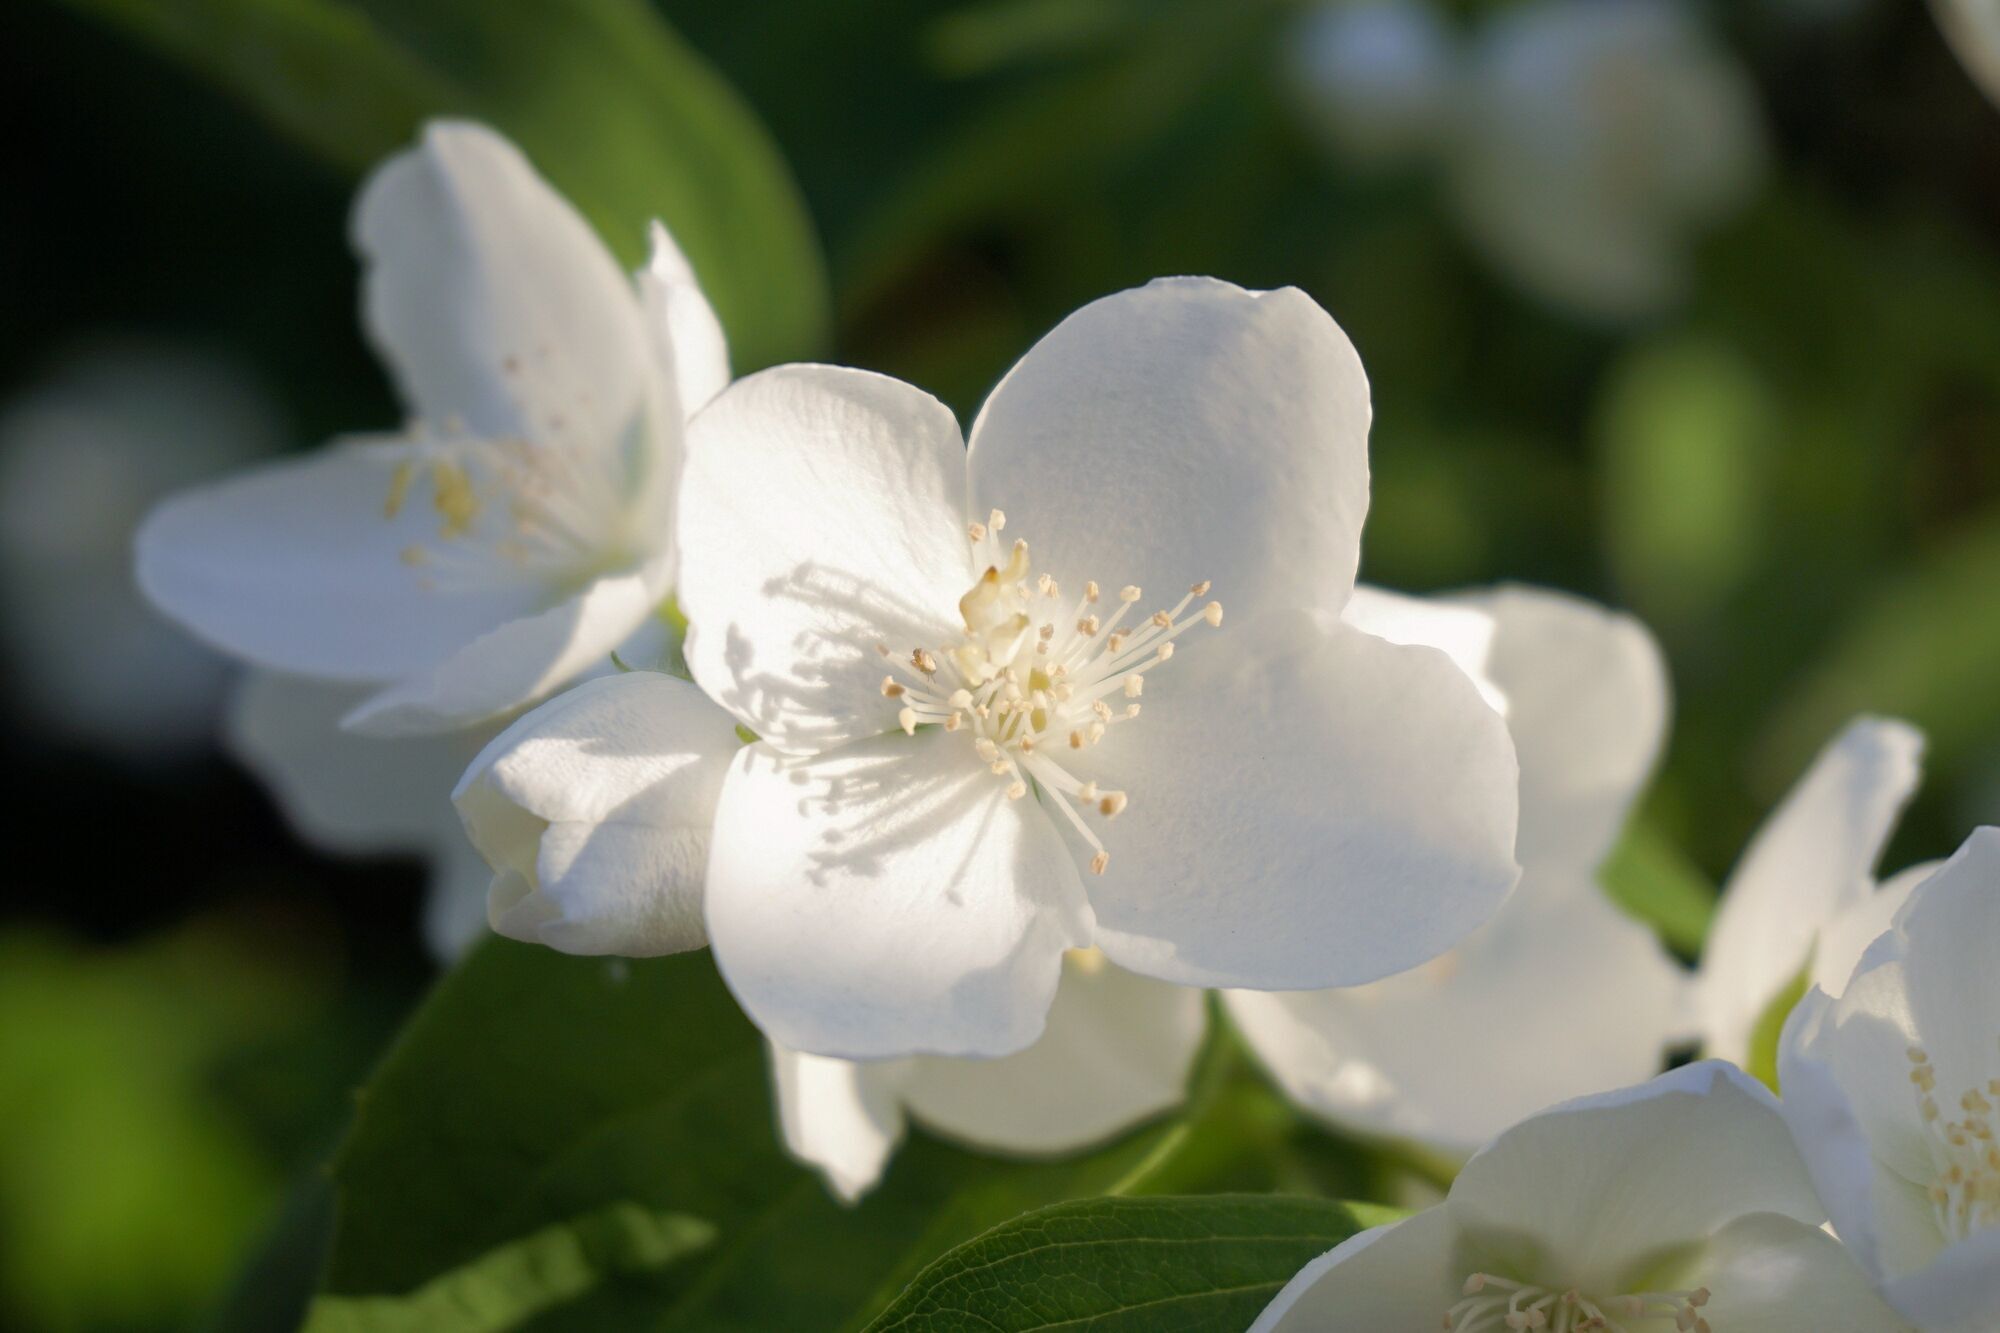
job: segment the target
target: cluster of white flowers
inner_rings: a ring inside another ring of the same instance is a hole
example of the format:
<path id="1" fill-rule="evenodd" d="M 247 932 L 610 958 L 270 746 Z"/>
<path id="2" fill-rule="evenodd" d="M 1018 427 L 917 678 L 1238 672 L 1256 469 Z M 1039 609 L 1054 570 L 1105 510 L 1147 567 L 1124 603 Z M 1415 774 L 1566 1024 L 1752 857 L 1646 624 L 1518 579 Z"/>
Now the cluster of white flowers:
<path id="1" fill-rule="evenodd" d="M 1514 587 L 1418 600 L 1355 584 L 1368 492 L 1369 385 L 1342 330 L 1306 295 L 1179 277 L 1095 301 L 1059 324 L 997 386 L 966 436 L 938 401 L 892 378 L 826 365 L 783 365 L 731 383 L 720 326 L 664 230 L 636 284 L 512 147 L 481 127 L 444 123 L 375 174 L 357 209 L 369 325 L 415 414 L 403 432 L 268 466 L 162 505 L 138 539 L 139 580 L 158 606 L 260 671 L 239 714 L 240 742 L 307 830 L 336 846 L 422 846 L 466 879 L 446 790 L 483 862 L 485 918 L 498 933 L 576 954 L 659 955 L 704 947 L 769 1042 L 784 1140 L 848 1199 L 877 1181 L 909 1120 L 987 1151 L 1046 1155 L 1092 1144 L 1177 1105 L 1209 1021 L 1207 989 L 1277 1084 L 1315 1115 L 1465 1165 L 1442 1205 L 1347 1243 L 1303 1271 L 1264 1316 L 1271 1328 L 1989 1330 L 2000 1320 L 2000 983 L 1982 962 L 2000 931 L 2000 832 L 1982 830 L 1953 861 L 1874 883 L 1874 862 L 1916 780 L 1920 738 L 1900 723 L 1862 719 L 1827 750 L 1744 855 L 1699 971 L 1689 972 L 1603 894 L 1598 876 L 1666 732 L 1667 675 L 1643 626 L 1565 595 Z M 1802 991 L 1779 1050 L 1784 1102 L 1738 1070 Z M 1673 1048 L 1700 1042 L 1715 1060 L 1657 1076 Z M 448 904 L 436 914 L 442 947 L 468 938 Z"/>

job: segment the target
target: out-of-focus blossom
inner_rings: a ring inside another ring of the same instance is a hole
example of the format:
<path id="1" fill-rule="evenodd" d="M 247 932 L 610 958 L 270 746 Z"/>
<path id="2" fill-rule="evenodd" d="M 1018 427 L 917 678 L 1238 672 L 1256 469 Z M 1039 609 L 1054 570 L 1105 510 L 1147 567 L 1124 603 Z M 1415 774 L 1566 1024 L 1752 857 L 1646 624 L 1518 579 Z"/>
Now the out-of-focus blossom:
<path id="1" fill-rule="evenodd" d="M 1306 1266 L 1259 1316 L 1252 1333 L 1372 1333 L 1626 1330 L 1630 1333 L 1834 1333 L 1895 1333 L 1905 1325 L 1881 1304 L 1839 1242 L 1820 1228 L 1825 1217 L 1771 1095 L 1729 1064 L 1704 1061 L 1636 1087 L 1577 1100 L 1530 1117 L 1502 1133 L 1468 1162 L 1442 1203 L 1400 1222 L 1362 1232 Z"/>
<path id="2" fill-rule="evenodd" d="M 1831 742 L 1754 837 L 1724 889 L 1719 911 L 1704 947 L 1697 988 L 1705 1053 L 1750 1067 L 1762 1059 L 1752 1046 L 1761 1025 L 1774 1038 L 1778 1029 L 1771 1008 L 1800 993 L 1807 983 L 1838 990 L 1869 943 L 1885 928 L 1915 884 L 1936 866 L 1915 866 L 1878 886 L 1874 867 L 1920 777 L 1921 734 L 1904 722 L 1861 717 Z"/>
<path id="3" fill-rule="evenodd" d="M 1932 0 L 1932 8 L 1952 48 L 1968 72 L 1990 99 L 2000 103 L 2000 5 L 1991 0 Z"/>
<path id="4" fill-rule="evenodd" d="M 1303 13 L 1287 49 L 1291 73 L 1310 125 L 1324 134 L 1339 153 L 1358 162 L 1383 162 L 1416 159 L 1434 150 L 1449 127 L 1459 71 L 1453 36 L 1435 9 L 1419 0 L 1367 0 L 1319 5 Z"/>
<path id="5" fill-rule="evenodd" d="M 1955 856 L 1918 885 L 1836 994 L 1817 984 L 1793 1011 L 1780 1043 L 1779 1068 L 1786 1115 L 1834 1226 L 1889 1303 L 1929 1333 L 1988 1333 L 2000 1325 L 2000 970 L 1994 962 L 2000 936 L 2000 828 L 1977 829 Z"/>
<path id="6" fill-rule="evenodd" d="M 688 661 L 697 683 L 758 739 L 735 756 L 718 805 L 701 905 L 720 970 L 767 1035 L 789 1049 L 860 1060 L 918 1054 L 1004 1056 L 1041 1035 L 1066 950 L 1094 946 L 1128 970 L 1184 984 L 1321 985 L 1370 980 L 1437 954 L 1491 914 L 1514 881 L 1515 766 L 1504 724 L 1447 658 L 1319 618 L 1351 593 L 1366 498 L 1367 385 L 1350 344 L 1325 313 L 1298 291 L 1254 293 L 1212 280 L 1177 279 L 1110 297 L 1075 313 L 1027 354 L 989 398 L 966 446 L 947 408 L 889 378 L 825 366 L 784 366 L 734 384 L 692 423 L 679 514 Z M 605 752 L 639 785 L 696 783 L 701 729 L 663 713 L 709 706 L 635 675 L 599 682 L 593 705 L 611 714 L 662 713 L 599 742 L 519 724 L 519 760 L 488 752 L 515 791 L 544 790 L 530 746 L 572 773 Z M 606 902 L 674 857 L 620 831 L 568 900 Z M 552 849 L 545 839 L 499 861 L 546 878 Z M 1237 606 L 1226 629 L 1209 580 Z"/>
<path id="7" fill-rule="evenodd" d="M 1564 595 L 1518 587 L 1454 599 L 1398 599 L 1364 587 L 1348 610 L 1358 625 L 1406 642 L 1467 643 L 1462 620 L 1486 624 L 1491 645 L 1460 664 L 1488 681 L 1504 699 L 1521 767 L 1520 886 L 1492 921 L 1436 960 L 1369 986 L 1314 992 L 1228 994 L 1229 1012 L 1259 1058 L 1296 1102 L 1350 1129 L 1413 1142 L 1460 1159 L 1508 1125 L 1559 1100 L 1640 1081 L 1660 1069 L 1666 1050 L 1692 1028 L 1686 975 L 1649 930 L 1608 901 L 1596 876 L 1657 756 L 1667 722 L 1667 680 L 1657 646 L 1638 622 Z"/>
<path id="8" fill-rule="evenodd" d="M 1673 301 L 1686 285 L 1692 244 L 1745 201 L 1760 177 L 1764 154 L 1761 118 L 1748 72 L 1702 26 L 1695 10 L 1677 0 L 1538 0 L 1497 13 L 1479 35 L 1468 66 L 1448 168 L 1449 184 L 1463 226 L 1496 266 L 1532 294 L 1587 316 L 1616 319 L 1647 315 Z"/>
<path id="9" fill-rule="evenodd" d="M 131 539 L 147 509 L 165 494 L 275 451 L 284 431 L 269 402 L 235 363 L 184 349 L 134 344 L 103 349 L 75 360 L 0 413 L 0 627 L 16 720 L 53 738 L 141 761 L 195 754 L 210 745 L 228 686 L 226 660 L 185 636 L 144 602 L 131 578 Z"/>

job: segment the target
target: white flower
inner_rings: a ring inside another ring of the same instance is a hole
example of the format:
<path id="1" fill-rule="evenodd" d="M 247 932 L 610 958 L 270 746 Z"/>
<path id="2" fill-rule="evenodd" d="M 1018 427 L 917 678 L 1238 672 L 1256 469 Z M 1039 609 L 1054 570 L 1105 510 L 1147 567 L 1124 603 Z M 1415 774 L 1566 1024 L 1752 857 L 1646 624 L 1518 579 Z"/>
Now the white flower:
<path id="1" fill-rule="evenodd" d="M 1841 1244 L 1819 1227 L 1825 1218 L 1770 1094 L 1729 1065 L 1704 1061 L 1634 1088 L 1577 1100 L 1527 1119 L 1500 1135 L 1466 1164 L 1444 1202 L 1397 1223 L 1363 1232 L 1306 1266 L 1261 1314 L 1252 1332 L 1412 1333 L 1442 1328 L 1455 1333 L 1578 1333 L 1589 1328 L 1647 1333 L 1891 1333 L 1905 1326 L 1879 1303 Z"/>
<path id="2" fill-rule="evenodd" d="M 1931 7 L 1953 50 L 1975 81 L 1990 99 L 2000 102 L 2000 6 L 1989 0 L 1932 0 Z"/>
<path id="3" fill-rule="evenodd" d="M 1595 317 L 1622 318 L 1650 313 L 1675 298 L 1685 284 L 1689 243 L 1743 202 L 1760 174 L 1763 152 L 1760 119 L 1747 73 L 1705 32 L 1692 8 L 1675 0 L 1536 0 L 1498 13 L 1481 33 L 1465 79 L 1450 165 L 1450 185 L 1463 224 L 1496 265 L 1541 298 Z"/>
<path id="4" fill-rule="evenodd" d="M 1520 886 L 1492 921 L 1440 958 L 1371 985 L 1313 993 L 1228 993 L 1229 1011 L 1254 1052 L 1294 1100 L 1348 1128 L 1421 1143 L 1451 1158 L 1463 1158 L 1502 1128 L 1557 1101 L 1645 1079 L 1660 1068 L 1666 1050 L 1690 1029 L 1686 975 L 1649 930 L 1607 900 L 1595 878 L 1658 754 L 1667 719 L 1667 681 L 1657 647 L 1639 622 L 1558 593 L 1509 587 L 1486 595 L 1419 601 L 1360 589 L 1348 612 L 1363 627 L 1399 641 L 1457 645 L 1460 662 L 1504 695 L 1521 769 Z M 1473 637 L 1484 624 L 1490 646 Z"/>
<path id="5" fill-rule="evenodd" d="M 1338 0 L 1309 9 L 1298 22 L 1287 54 L 1293 76 L 1315 128 L 1322 129 L 1338 152 L 1364 162 L 1407 159 L 1433 151 L 1449 126 L 1459 73 L 1453 37 L 1434 8 L 1417 0 Z"/>
<path id="6" fill-rule="evenodd" d="M 401 434 L 348 442 L 183 495 L 158 509 L 139 536 L 139 578 L 154 602 L 210 642 L 262 666 L 302 676 L 379 686 L 345 719 L 348 726 L 388 736 L 447 731 L 506 715 L 597 666 L 656 611 L 673 578 L 670 512 L 685 417 L 727 382 L 722 333 L 672 240 L 656 227 L 653 258 L 634 289 L 581 217 L 543 182 L 510 144 L 478 125 L 432 124 L 419 147 L 382 165 L 361 192 L 353 230 L 367 267 L 363 306 L 367 330 L 387 360 L 415 418 Z"/>
<path id="7" fill-rule="evenodd" d="M 965 446 L 950 411 L 922 392 L 886 377 L 825 366 L 785 366 L 739 381 L 692 423 L 679 514 L 688 664 L 701 687 L 760 739 L 735 756 L 718 803 L 704 892 L 707 929 L 722 973 L 765 1033 L 786 1049 L 847 1058 L 1011 1054 L 1040 1035 L 1066 950 L 1094 946 L 1129 971 L 1191 985 L 1313 986 L 1365 981 L 1437 954 L 1491 914 L 1514 881 L 1515 765 L 1504 725 L 1442 653 L 1390 644 L 1313 611 L 1346 603 L 1366 504 L 1367 385 L 1346 337 L 1308 297 L 1193 279 L 1164 281 L 1086 306 L 1037 345 L 995 390 Z M 691 725 L 663 719 L 633 731 L 657 730 L 697 770 Z M 631 709 L 704 709 L 692 691 L 655 690 Z M 596 686 L 606 702 L 645 687 L 628 676 Z"/>
<path id="8" fill-rule="evenodd" d="M 1754 1033 L 1801 980 L 1838 990 L 1868 945 L 1884 928 L 1915 884 L 1936 867 L 1916 866 L 1878 887 L 1873 869 L 1920 777 L 1921 734 L 1903 722 L 1861 717 L 1830 743 L 1753 839 L 1727 883 L 1702 956 L 1696 991 L 1705 1053 L 1750 1066 Z"/>
<path id="9" fill-rule="evenodd" d="M 1206 1027 L 1204 992 L 1134 975 L 1111 965 L 1094 948 L 1068 954 L 1043 1036 L 1017 1054 L 988 1060 L 929 1057 L 857 1062 L 770 1048 L 780 1123 L 787 1147 L 800 1159 L 820 1169 L 837 1194 L 852 1201 L 874 1185 L 904 1132 L 906 1117 L 977 1150 L 1020 1156 L 1047 1156 L 1085 1149 L 1179 1105 Z"/>
<path id="10" fill-rule="evenodd" d="M 132 760 L 148 761 L 196 753 L 210 745 L 231 675 L 226 660 L 190 641 L 143 601 L 131 580 L 131 541 L 145 510 L 166 493 L 276 451 L 284 429 L 263 394 L 230 362 L 182 348 L 131 344 L 104 346 L 68 362 L 0 413 L 0 623 L 16 723 Z"/>
<path id="11" fill-rule="evenodd" d="M 1995 968 L 1995 945 L 2000 939 L 2000 828 L 1977 829 L 1957 854 L 1915 889 L 1837 996 L 1816 985 L 1793 1011 L 1780 1044 L 1779 1069 L 1785 1111 L 1834 1226 L 1889 1303 L 1930 1333 L 1989 1333 L 2000 1325 L 2000 1036 L 2000 969 Z"/>

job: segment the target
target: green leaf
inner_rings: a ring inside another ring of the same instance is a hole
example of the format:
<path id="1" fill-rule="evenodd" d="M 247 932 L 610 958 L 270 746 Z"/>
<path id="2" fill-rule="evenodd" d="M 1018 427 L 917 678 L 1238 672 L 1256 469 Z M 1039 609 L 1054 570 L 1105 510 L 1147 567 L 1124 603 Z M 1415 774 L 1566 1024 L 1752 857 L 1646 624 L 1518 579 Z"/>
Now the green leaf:
<path id="1" fill-rule="evenodd" d="M 616 1272 L 535 1320 L 537 1330 L 643 1327 L 654 1330 L 861 1327 L 929 1261 L 994 1224 L 1050 1202 L 1121 1192 L 1271 1187 L 1306 1160 L 1289 1138 L 1299 1122 L 1249 1077 L 1226 1033 L 1212 1040 L 1185 1111 L 1073 1160 L 1018 1162 L 960 1151 L 913 1131 L 880 1186 L 855 1208 L 836 1204 L 817 1177 L 790 1161 L 778 1142 L 763 1044 L 702 954 L 638 961 L 587 959 L 493 939 L 442 980 L 359 1098 L 355 1121 L 334 1165 L 337 1220 L 324 1295 L 350 1299 L 407 1294 L 532 1232 L 617 1203 L 700 1217 L 716 1229 L 712 1247 L 664 1269 Z"/>
<path id="2" fill-rule="evenodd" d="M 1745 1072 L 1760 1080 L 1775 1093 L 1779 1090 L 1778 1063 L 1779 1042 L 1786 1020 L 1810 987 L 1811 965 L 1810 957 L 1793 978 L 1774 995 L 1759 1015 L 1750 1034 Z"/>
<path id="3" fill-rule="evenodd" d="M 811 354 L 825 344 L 829 307 L 823 261 L 796 185 L 775 146 L 745 102 L 641 0 L 547 0 L 534 4 L 494 4 L 476 0 L 164 0 L 61 0 L 211 78 L 331 165 L 355 175 L 409 142 L 425 119 L 449 115 L 484 119 L 512 137 L 596 225 L 610 247 L 629 265 L 643 257 L 645 224 L 663 217 L 687 253 L 727 327 L 738 371 Z"/>
<path id="4" fill-rule="evenodd" d="M 468 1265 L 431 1280 L 407 1297 L 322 1298 L 314 1303 L 304 1333 L 501 1333 L 548 1309 L 576 1298 L 613 1274 L 650 1271 L 680 1260 L 712 1243 L 715 1230 L 701 1220 L 674 1213 L 656 1213 L 633 1203 L 621 1203 L 542 1230 L 499 1248 Z"/>
<path id="5" fill-rule="evenodd" d="M 1136 1199 L 1104 1198 L 1055 1205 L 1007 1222 L 954 1249 L 927 1268 L 869 1328 L 869 1333 L 923 1333 L 974 1328 L 1016 1333 L 1060 1327 L 1087 1327 L 1099 1330 L 1241 1330 L 1304 1265 L 1356 1233 L 1391 1216 L 1383 1210 L 1316 1199 L 1241 1195 Z"/>

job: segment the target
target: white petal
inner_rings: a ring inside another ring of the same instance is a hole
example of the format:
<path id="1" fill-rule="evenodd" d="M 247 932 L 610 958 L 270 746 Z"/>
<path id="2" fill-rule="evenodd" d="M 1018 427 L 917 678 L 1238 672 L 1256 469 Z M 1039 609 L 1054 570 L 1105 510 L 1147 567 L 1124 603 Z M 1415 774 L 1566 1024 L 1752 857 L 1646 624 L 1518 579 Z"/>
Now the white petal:
<path id="1" fill-rule="evenodd" d="M 686 657 L 697 681 L 766 741 L 789 752 L 810 751 L 895 728 L 896 709 L 879 692 L 886 665 L 874 651 L 879 642 L 903 657 L 919 646 L 934 651 L 963 633 L 956 607 L 972 580 L 970 550 L 962 519 L 963 455 L 957 426 L 948 409 L 924 393 L 887 377 L 833 367 L 793 365 L 747 377 L 727 389 L 691 424 L 679 511 L 682 560 L 677 594 L 691 624 Z"/>
<path id="2" fill-rule="evenodd" d="M 1062 950 L 1088 943 L 1088 918 L 1073 861 L 1034 801 L 1009 801 L 960 734 L 930 731 L 864 741 L 818 757 L 789 758 L 762 743 L 744 749 L 729 774 L 718 809 L 707 886 L 708 926 L 719 968 L 747 1011 L 770 1038 L 799 1051 L 861 1059 L 920 1053 L 995 1056 L 1021 1050 L 1038 1037 L 1057 985 Z"/>
<path id="3" fill-rule="evenodd" d="M 1651 931 L 1627 917 L 1587 883 L 1555 891 L 1533 882 L 1552 873 L 1531 867 L 1513 898 L 1464 944 L 1429 963 L 1372 985 L 1342 990 L 1289 993 L 1228 992 L 1229 1010 L 1252 1049 L 1294 1100 L 1342 1125 L 1369 1134 L 1413 1140 L 1460 1159 L 1515 1122 L 1558 1101 L 1640 1082 L 1659 1071 L 1667 1050 L 1687 1029 L 1687 975 L 1663 950 Z"/>
<path id="4" fill-rule="evenodd" d="M 516 721 L 479 755 L 453 793 L 470 836 L 495 869 L 489 900 L 491 925 L 502 934 L 578 954 L 659 955 L 704 945 L 701 894 L 713 811 L 729 764 L 740 746 L 732 719 L 687 682 L 655 672 L 635 672 L 593 680 L 560 696 Z"/>
<path id="5" fill-rule="evenodd" d="M 607 661 L 610 654 L 653 614 L 666 592 L 664 559 L 644 568 L 598 579 L 580 593 L 544 611 L 502 624 L 423 672 L 374 695 L 350 713 L 343 725 L 375 737 L 414 736 L 454 730 L 489 720 L 532 703 Z"/>
<path id="6" fill-rule="evenodd" d="M 839 1198 L 852 1203 L 874 1187 L 904 1133 L 905 1124 L 895 1093 L 907 1072 L 906 1061 L 857 1062 L 806 1054 L 768 1043 L 782 1138 L 791 1155 L 819 1171 Z"/>
<path id="7" fill-rule="evenodd" d="M 1897 1277 L 1882 1290 L 1889 1303 L 1929 1333 L 1989 1333 L 2000 1325 L 2000 1230 L 1990 1228 L 1972 1235 L 1945 1252 L 1931 1268 Z"/>
<path id="8" fill-rule="evenodd" d="M 1818 930 L 1844 908 L 1865 898 L 1874 888 L 1872 869 L 1919 777 L 1920 733 L 1898 721 L 1864 718 L 1852 723 L 1820 756 L 1755 837 L 1729 881 L 1702 957 L 1700 980 L 1707 1054 L 1740 1062 L 1747 1059 L 1750 1033 L 1768 1005 L 1807 963 Z"/>
<path id="9" fill-rule="evenodd" d="M 1133 970 L 1185 984 L 1305 990 L 1374 980 L 1438 955 L 1492 915 L 1514 883 L 1515 765 L 1504 722 L 1442 652 L 1395 645 L 1347 626 L 1298 615 L 1275 615 L 1200 637 L 1149 680 L 1143 717 L 1116 727 L 1088 753 L 1101 786 L 1130 792 L 1130 809 L 1103 829 L 1110 869 L 1088 883 L 1104 952 Z"/>
<path id="10" fill-rule="evenodd" d="M 300 458 L 262 465 L 226 481 L 182 493 L 154 510 L 136 536 L 137 580 L 152 602 L 207 642 L 263 666 L 304 675 L 355 681 L 384 681 L 427 667 L 497 624 L 540 608 L 546 595 L 538 582 L 504 562 L 494 561 L 490 579 L 441 583 L 405 561 L 404 552 L 436 538 L 438 516 L 422 503 L 393 504 L 420 458 L 415 448 L 398 442 L 345 442 Z"/>
<path id="11" fill-rule="evenodd" d="M 1110 965 L 1095 951 L 1069 956 L 1041 1039 L 1019 1053 L 995 1060 L 914 1059 L 902 1093 L 905 1106 L 928 1128 L 981 1149 L 1025 1153 L 1058 1153 L 1083 1148 L 1179 1105 L 1206 1026 L 1204 993 L 1139 977 Z"/>
<path id="12" fill-rule="evenodd" d="M 686 258 L 663 223 L 655 222 L 649 232 L 651 247 L 648 262 L 637 278 L 642 305 L 655 348 L 664 353 L 665 369 L 671 377 L 683 418 L 691 417 L 730 384 L 730 362 L 724 330 Z"/>
<path id="13" fill-rule="evenodd" d="M 536 439 L 549 434 L 555 417 L 606 447 L 615 443 L 643 399 L 645 340 L 637 302 L 627 280 L 589 225 L 541 179 L 513 145 L 482 125 L 433 121 L 417 147 L 385 162 L 366 183 L 356 206 L 353 238 L 368 262 L 364 291 L 364 319 L 415 412 L 439 428 L 456 419 L 480 437 Z"/>
<path id="14" fill-rule="evenodd" d="M 1361 1232 L 1302 1268 L 1260 1315 L 1249 1333 L 1404 1333 L 1434 1329 L 1458 1297 L 1464 1274 L 1454 1271 L 1457 1236 L 1445 1207 L 1433 1207 L 1398 1223 Z"/>
<path id="15" fill-rule="evenodd" d="M 1562 1258 L 1566 1272 L 1582 1289 L 1608 1292 L 1627 1291 L 1636 1271 L 1673 1248 L 1698 1243 L 1740 1214 L 1771 1211 L 1816 1226 L 1824 1217 L 1772 1097 L 1733 1066 L 1707 1060 L 1671 1072 L 1635 1088 L 1577 1100 L 1534 1116 L 1500 1135 L 1468 1163 L 1455 1182 L 1446 1206 L 1461 1229 L 1491 1236 L 1512 1235 Z"/>
<path id="16" fill-rule="evenodd" d="M 1094 302 L 1071 315 L 1029 351 L 992 393 L 971 433 L 971 495 L 975 514 L 997 506 L 1009 516 L 1008 533 L 1029 540 L 1038 566 L 1072 587 L 1094 578 L 1110 588 L 1134 583 L 1160 597 L 1206 579 L 1235 614 L 1247 615 L 1266 607 L 1342 607 L 1353 585 L 1368 497 L 1369 388 L 1354 349 L 1327 313 L 1296 288 L 1254 293 L 1214 279 L 1165 279 Z"/>
<path id="17" fill-rule="evenodd" d="M 1701 1281 L 1712 1293 L 1701 1313 L 1716 1330 L 1751 1329 L 1766 1333 L 1905 1333 L 1907 1325 L 1885 1306 L 1839 1241 L 1819 1228 L 1772 1213 L 1756 1213 L 1735 1220 L 1716 1233 L 1703 1257 Z"/>
<path id="18" fill-rule="evenodd" d="M 1841 994 L 1867 949 L 1890 928 L 1914 889 L 1939 869 L 1943 862 L 1924 862 L 1898 872 L 1873 892 L 1842 909 L 1823 926 L 1814 945 L 1809 983 L 1835 995 Z"/>
<path id="19" fill-rule="evenodd" d="M 1906 941 L 1903 964 L 1910 1009 L 1920 1041 L 1936 1067 L 1939 1083 L 1953 1098 L 2000 1075 L 2000 967 L 1995 967 L 1995 943 L 2000 940 L 2000 828 L 1976 829 L 1945 865 L 1915 889 L 1895 924 Z"/>
<path id="20" fill-rule="evenodd" d="M 1521 817 L 1516 856 L 1525 867 L 1555 862 L 1593 869 L 1607 856 L 1660 751 L 1667 724 L 1669 686 L 1661 653 L 1650 633 L 1634 618 L 1563 593 L 1526 587 L 1503 587 L 1465 602 L 1492 615 L 1496 627 L 1487 673 L 1508 701 L 1508 721 L 1521 766 Z"/>
<path id="21" fill-rule="evenodd" d="M 462 957 L 488 932 L 488 899 L 493 871 L 471 842 L 455 809 L 451 808 L 450 842 L 439 847 L 433 858 L 432 869 L 420 921 L 421 935 L 433 958 L 447 966 Z"/>
<path id="22" fill-rule="evenodd" d="M 1397 644 L 1430 646 L 1444 652 L 1478 687 L 1490 705 L 1505 714 L 1509 706 L 1507 698 L 1489 677 L 1488 669 L 1496 627 L 1493 617 L 1484 611 L 1441 598 L 1412 597 L 1363 583 L 1357 585 L 1339 615 L 1346 624 Z"/>
<path id="23" fill-rule="evenodd" d="M 1872 950 L 1838 1001 L 1816 988 L 1808 991 L 1789 1017 L 1780 1040 L 1778 1068 L 1784 1113 L 1832 1223 L 1864 1268 L 1876 1277 L 1928 1265 L 1943 1247 L 1944 1239 L 1926 1207 L 1911 1211 L 1908 1196 L 1920 1196 L 1934 1174 L 1918 1117 L 1917 1094 L 1908 1080 L 1907 1048 L 1918 1039 L 1909 1015 L 1902 960 L 1891 950 Z"/>

